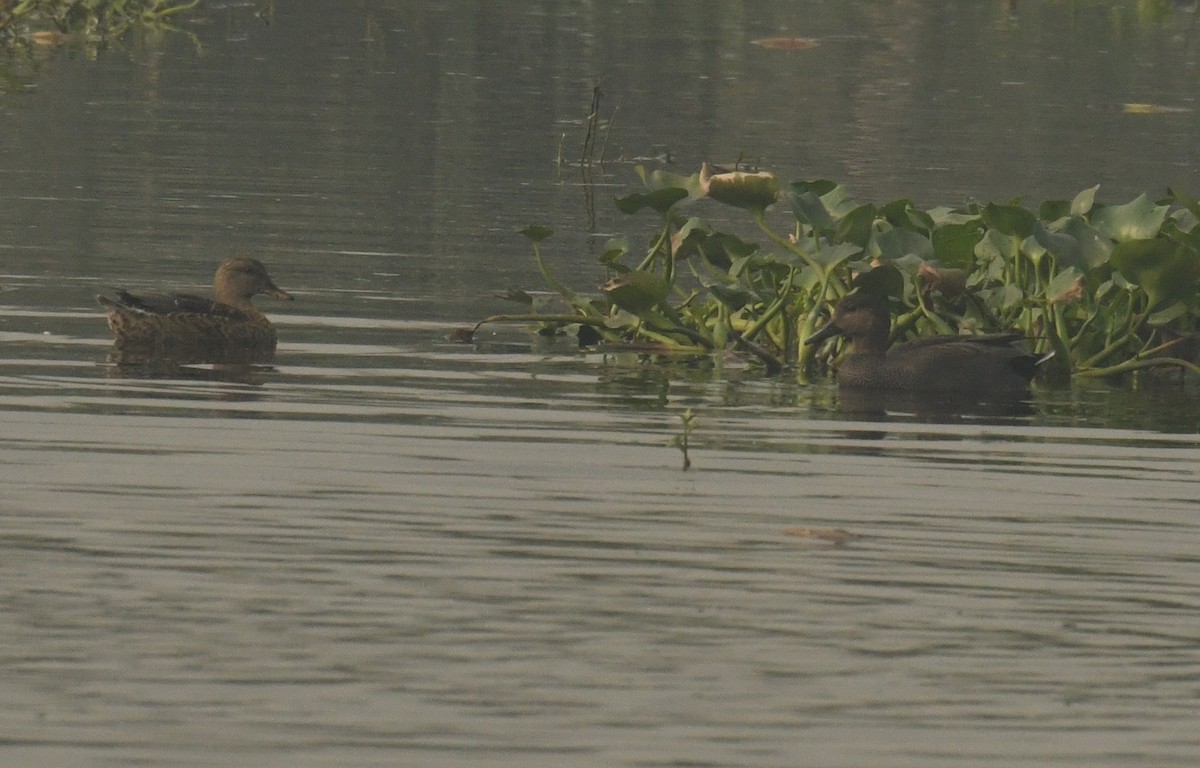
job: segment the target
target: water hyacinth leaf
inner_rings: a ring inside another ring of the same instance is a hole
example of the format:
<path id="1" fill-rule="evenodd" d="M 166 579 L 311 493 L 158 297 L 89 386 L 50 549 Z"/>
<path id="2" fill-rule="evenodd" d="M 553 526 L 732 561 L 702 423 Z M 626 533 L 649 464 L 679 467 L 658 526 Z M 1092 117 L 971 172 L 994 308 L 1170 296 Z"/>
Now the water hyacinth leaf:
<path id="1" fill-rule="evenodd" d="M 765 172 L 757 173 L 733 172 L 709 175 L 707 165 L 702 167 L 701 188 L 706 196 L 721 203 L 743 209 L 758 214 L 764 213 L 765 209 L 776 202 L 779 196 L 779 184 L 774 175 Z"/>
<path id="2" fill-rule="evenodd" d="M 827 277 L 823 270 L 819 271 L 815 268 L 811 266 L 807 266 L 795 274 L 792 281 L 793 287 L 805 293 L 810 293 L 819 287 L 823 285 Z"/>
<path id="3" fill-rule="evenodd" d="M 1080 262 L 1090 268 L 1094 269 L 1108 262 L 1113 249 L 1112 241 L 1098 232 L 1085 221 L 1079 218 L 1068 219 L 1061 233 L 1071 237 L 1076 241 L 1077 255 Z"/>
<path id="4" fill-rule="evenodd" d="M 820 195 L 822 203 L 836 221 L 859 207 L 858 202 L 850 195 L 844 186 L 830 183 L 832 187 Z"/>
<path id="5" fill-rule="evenodd" d="M 976 245 L 975 254 L 978 259 L 983 262 L 990 262 L 1003 264 L 1014 262 L 1019 251 L 1020 242 L 1016 236 L 1002 233 L 997 229 L 988 229 Z"/>
<path id="6" fill-rule="evenodd" d="M 838 223 L 834 236 L 835 242 L 845 242 L 854 244 L 864 248 L 868 245 L 873 233 L 873 226 L 878 214 L 877 208 L 869 203 L 857 207 L 845 214 Z"/>
<path id="7" fill-rule="evenodd" d="M 705 285 L 713 296 L 732 311 L 736 311 L 749 304 L 753 303 L 758 300 L 756 295 L 750 291 L 738 285 L 729 286 L 718 283 Z"/>
<path id="8" fill-rule="evenodd" d="M 931 232 L 935 226 L 932 218 L 926 212 L 915 207 L 911 201 L 906 199 L 900 199 L 887 204 L 880 209 L 880 214 L 895 227 L 926 233 Z"/>
<path id="9" fill-rule="evenodd" d="M 834 181 L 826 179 L 815 179 L 817 180 L 798 181 L 792 182 L 789 186 L 789 188 L 798 192 L 810 192 L 818 197 L 822 197 L 837 189 L 839 185 Z"/>
<path id="10" fill-rule="evenodd" d="M 644 166 L 639 165 L 635 167 L 635 172 L 641 180 L 646 188 L 653 191 L 669 188 L 681 188 L 686 190 L 693 196 L 700 197 L 699 186 L 699 172 L 686 176 L 659 169 L 647 173 Z"/>
<path id="11" fill-rule="evenodd" d="M 852 279 L 852 287 L 858 290 L 891 297 L 901 297 L 904 293 L 905 282 L 903 274 L 896 267 L 889 265 L 882 265 L 858 274 Z"/>
<path id="12" fill-rule="evenodd" d="M 643 313 L 653 308 L 665 298 L 669 287 L 666 280 L 658 274 L 641 270 L 632 270 L 615 277 L 600 287 L 611 303 L 624 310 L 636 315 Z"/>
<path id="13" fill-rule="evenodd" d="M 635 214 L 646 208 L 651 208 L 661 215 L 666 215 L 671 208 L 680 201 L 689 197 L 688 191 L 680 187 L 665 187 L 643 193 L 635 193 L 621 197 L 615 197 L 614 202 L 618 210 L 626 214 Z"/>
<path id="14" fill-rule="evenodd" d="M 1071 303 L 1083 297 L 1083 273 L 1073 266 L 1062 270 L 1055 275 L 1046 286 L 1045 291 L 1046 299 L 1051 302 L 1060 304 Z"/>
<path id="15" fill-rule="evenodd" d="M 547 227 L 540 225 L 530 225 L 518 231 L 518 234 L 521 234 L 534 243 L 537 244 L 552 236 L 553 230 Z"/>
<path id="16" fill-rule="evenodd" d="M 819 232 L 823 232 L 833 227 L 833 219 L 817 194 L 807 189 L 797 189 L 797 184 L 792 184 L 785 194 L 792 206 L 794 217 L 800 222 Z"/>
<path id="17" fill-rule="evenodd" d="M 534 302 L 532 295 L 523 290 L 515 288 L 511 288 L 504 292 L 495 294 L 498 298 L 532 307 Z"/>
<path id="18" fill-rule="evenodd" d="M 1076 195 L 1071 204 L 1070 213 L 1073 216 L 1083 217 L 1090 213 L 1094 205 L 1096 193 L 1098 192 L 1100 185 L 1098 184 L 1088 189 L 1085 189 Z"/>
<path id="19" fill-rule="evenodd" d="M 934 258 L 934 250 L 931 241 L 921 233 L 906 229 L 896 228 L 888 231 L 876 234 L 873 240 L 873 255 L 885 261 L 896 261 L 906 256 L 914 256 L 922 260 L 928 260 Z"/>
<path id="20" fill-rule="evenodd" d="M 1071 215 L 1071 202 L 1060 200 L 1046 201 L 1039 206 L 1037 215 L 1039 219 L 1045 222 L 1056 222 Z"/>
<path id="21" fill-rule="evenodd" d="M 1031 237 L 1047 252 L 1054 256 L 1060 266 L 1072 265 L 1076 266 L 1083 265 L 1079 243 L 1074 237 L 1065 233 L 1052 232 L 1043 225 L 1039 224 Z"/>
<path id="22" fill-rule="evenodd" d="M 1191 213 L 1194 218 L 1200 219 L 1200 202 L 1186 193 L 1169 187 L 1168 193 L 1172 199 L 1186 210 Z"/>
<path id="23" fill-rule="evenodd" d="M 708 224 L 698 217 L 691 217 L 671 235 L 671 253 L 676 260 L 681 260 L 702 252 L 703 244 L 712 234 L 712 229 Z"/>
<path id="24" fill-rule="evenodd" d="M 849 259 L 863 252 L 862 248 L 856 245 L 848 243 L 843 243 L 820 249 L 812 254 L 812 259 L 827 270 L 833 269 Z"/>
<path id="25" fill-rule="evenodd" d="M 1020 247 L 1020 252 L 1036 265 L 1040 265 L 1047 252 L 1046 248 L 1039 243 L 1035 237 L 1031 235 L 1023 240 Z"/>
<path id="26" fill-rule="evenodd" d="M 1147 318 L 1147 322 L 1152 326 L 1161 327 L 1188 316 L 1189 309 L 1186 303 L 1182 301 L 1176 301 L 1164 309 L 1153 313 Z"/>
<path id="27" fill-rule="evenodd" d="M 978 222 L 980 218 L 977 214 L 971 213 L 967 213 L 957 209 L 953 209 L 943 206 L 928 209 L 927 213 L 936 226 L 940 228 L 947 225 L 955 225 L 968 224 L 974 222 Z"/>
<path id="28" fill-rule="evenodd" d="M 940 264 L 962 267 L 973 266 L 975 259 L 975 248 L 982 236 L 978 220 L 970 216 L 967 222 L 942 224 L 933 231 L 932 243 L 934 256 Z"/>
<path id="29" fill-rule="evenodd" d="M 1141 194 L 1131 202 L 1124 205 L 1105 206 L 1094 211 L 1090 219 L 1091 226 L 1103 235 L 1119 243 L 1156 238 L 1159 232 L 1169 209 L 1169 205 L 1156 205 L 1147 198 L 1145 194 Z"/>
<path id="30" fill-rule="evenodd" d="M 1010 235 L 1023 239 L 1032 235 L 1039 223 L 1037 217 L 1031 212 L 1022 207 L 1011 205 L 999 205 L 988 203 L 981 212 L 982 219 L 989 228 L 997 230 L 1003 234 Z"/>
<path id="31" fill-rule="evenodd" d="M 619 265 L 621 258 L 629 252 L 630 247 L 629 238 L 625 236 L 621 236 L 610 239 L 605 245 L 605 249 L 597 260 L 602 264 L 613 266 Z"/>
<path id="32" fill-rule="evenodd" d="M 739 277 L 748 271 L 754 271 L 750 268 L 760 265 L 760 261 L 755 254 L 749 254 L 735 258 L 727 271 L 731 277 Z"/>
<path id="33" fill-rule="evenodd" d="M 727 233 L 717 232 L 704 240 L 700 246 L 700 251 L 706 262 L 724 271 L 731 272 L 734 260 L 747 259 L 757 253 L 759 248 L 758 244 L 745 242 L 736 236 Z"/>
<path id="34" fill-rule="evenodd" d="M 1000 301 L 1002 309 L 1009 310 L 1016 308 L 1024 302 L 1025 297 L 1024 293 L 1020 287 L 1013 284 L 1007 284 L 1002 288 Z"/>
<path id="35" fill-rule="evenodd" d="M 1200 255 L 1185 246 L 1163 239 L 1145 239 L 1122 242 L 1114 249 L 1110 260 L 1112 264 L 1125 278 L 1141 287 L 1150 299 L 1150 307 L 1154 309 L 1164 302 L 1194 298 L 1197 281 L 1200 277 Z"/>
<path id="36" fill-rule="evenodd" d="M 1178 230 L 1185 233 L 1192 233 L 1197 231 L 1197 225 L 1200 224 L 1200 219 L 1190 209 L 1182 208 L 1172 212 L 1169 220 L 1173 223 Z"/>

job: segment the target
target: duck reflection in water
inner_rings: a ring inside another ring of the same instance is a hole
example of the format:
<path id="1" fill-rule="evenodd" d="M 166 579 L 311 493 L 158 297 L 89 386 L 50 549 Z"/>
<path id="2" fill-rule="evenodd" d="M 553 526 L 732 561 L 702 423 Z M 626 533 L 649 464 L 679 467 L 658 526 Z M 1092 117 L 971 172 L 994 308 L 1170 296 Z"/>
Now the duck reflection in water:
<path id="1" fill-rule="evenodd" d="M 890 343 L 890 317 L 886 295 L 862 290 L 844 297 L 835 308 L 832 320 L 805 342 L 814 345 L 836 336 L 846 336 L 853 348 L 837 368 L 839 398 L 854 409 L 872 412 L 896 408 L 931 413 L 973 410 L 983 404 L 1009 407 L 1021 403 L 1029 396 L 1031 380 L 1039 364 L 1050 358 L 1033 355 L 1016 346 L 1025 337 L 1017 332 L 970 336 L 960 335 L 938 335 L 896 345 Z"/>
<path id="2" fill-rule="evenodd" d="M 246 257 L 226 260 L 215 274 L 213 299 L 182 292 L 139 294 L 116 288 L 113 296 L 100 295 L 96 298 L 106 311 L 108 324 L 116 338 L 108 360 L 116 366 L 139 368 L 149 372 L 175 370 L 181 366 L 199 363 L 212 363 L 223 368 L 270 362 L 274 356 L 277 340 L 275 329 L 266 316 L 253 306 L 251 299 L 259 293 L 290 302 L 292 296 L 275 285 L 261 262 Z"/>

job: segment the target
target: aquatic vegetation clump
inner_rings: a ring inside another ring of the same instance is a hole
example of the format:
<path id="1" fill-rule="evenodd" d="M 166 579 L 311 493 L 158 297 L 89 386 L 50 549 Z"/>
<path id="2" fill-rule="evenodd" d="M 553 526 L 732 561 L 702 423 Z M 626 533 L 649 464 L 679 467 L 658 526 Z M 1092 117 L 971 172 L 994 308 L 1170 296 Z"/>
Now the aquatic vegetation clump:
<path id="1" fill-rule="evenodd" d="M 1103 204 L 1097 200 L 1098 186 L 1030 210 L 1018 201 L 922 209 L 906 198 L 880 206 L 856 201 L 843 186 L 827 180 L 780 183 L 771 173 L 713 172 L 706 166 L 691 177 L 637 168 L 645 189 L 615 199 L 618 210 L 630 215 L 654 214 L 661 222 L 645 250 L 635 249 L 628 236 L 610 240 L 599 260 L 610 274 L 599 295 L 574 291 L 550 272 L 541 250 L 549 229 L 526 228 L 544 279 L 566 302 L 565 312 L 497 316 L 481 321 L 534 320 L 544 332 L 587 329 L 580 339 L 650 352 L 700 354 L 740 348 L 772 371 L 792 367 L 811 375 L 823 372 L 841 354 L 839 347 L 804 344 L 827 319 L 830 305 L 858 286 L 889 294 L 897 317 L 893 330 L 895 340 L 933 334 L 1021 331 L 1037 354 L 1053 352 L 1052 375 L 1104 376 L 1163 366 L 1200 372 L 1200 202 L 1176 190 L 1155 201 L 1142 194 L 1126 204 Z M 701 215 L 706 205 L 743 210 L 749 221 L 735 233 L 716 228 Z M 529 303 L 529 295 L 519 291 L 509 294 Z"/>
<path id="2" fill-rule="evenodd" d="M 0 3 L 0 50 L 13 54 L 29 46 L 80 45 L 93 54 L 97 47 L 116 39 L 133 29 L 164 31 L 170 29 L 173 18 L 198 6 L 201 0 L 12 0 Z"/>

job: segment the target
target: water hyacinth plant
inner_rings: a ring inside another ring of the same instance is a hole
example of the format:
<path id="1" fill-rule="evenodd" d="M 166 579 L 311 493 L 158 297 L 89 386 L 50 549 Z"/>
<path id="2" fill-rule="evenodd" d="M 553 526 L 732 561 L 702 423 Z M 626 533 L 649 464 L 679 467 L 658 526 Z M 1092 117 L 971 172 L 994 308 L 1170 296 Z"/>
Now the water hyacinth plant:
<path id="1" fill-rule="evenodd" d="M 781 184 L 771 173 L 712 172 L 706 167 L 690 176 L 638 169 L 645 189 L 615 199 L 618 210 L 630 215 L 657 214 L 661 224 L 643 252 L 623 237 L 609 242 L 600 260 L 610 274 L 599 295 L 574 291 L 551 273 L 540 250 L 550 230 L 527 227 L 544 279 L 566 301 L 566 311 L 497 316 L 480 321 L 534 320 L 545 333 L 576 329 L 582 342 L 614 345 L 651 352 L 701 354 L 740 348 L 774 372 L 791 366 L 811 376 L 834 364 L 840 349 L 807 347 L 804 342 L 827 319 L 830 304 L 858 286 L 888 293 L 897 312 L 892 335 L 897 340 L 930 334 L 1022 331 L 1037 353 L 1055 352 L 1050 368 L 1061 377 L 1117 375 L 1155 366 L 1199 372 L 1200 338 L 1200 202 L 1177 191 L 1153 201 L 1143 195 L 1120 206 L 1100 204 L 1095 186 L 1069 200 L 1045 202 L 1034 211 L 1016 202 L 922 209 L 904 198 L 881 206 L 855 201 L 844 187 L 826 180 Z M 713 204 L 744 211 L 754 238 L 714 228 L 699 214 Z M 534 308 L 529 294 L 520 291 L 509 294 Z"/>

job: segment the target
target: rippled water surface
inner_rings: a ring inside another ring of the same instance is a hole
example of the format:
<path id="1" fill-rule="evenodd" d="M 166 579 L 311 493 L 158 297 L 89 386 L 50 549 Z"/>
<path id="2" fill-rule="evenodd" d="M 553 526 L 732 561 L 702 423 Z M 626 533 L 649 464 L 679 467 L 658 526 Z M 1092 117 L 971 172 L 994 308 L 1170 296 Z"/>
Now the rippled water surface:
<path id="1" fill-rule="evenodd" d="M 697 134 L 671 138 L 699 153 L 738 150 L 723 138 L 742 98 L 770 117 L 779 104 L 761 68 L 801 66 L 753 59 L 735 34 L 803 33 L 783 3 L 748 21 L 717 3 L 673 37 L 651 81 L 609 50 L 645 56 L 646 28 L 531 3 L 515 18 L 466 3 L 327 21 L 283 12 L 264 28 L 245 5 L 215 5 L 188 26 L 206 45 L 201 55 L 178 41 L 93 61 L 48 56 L 27 93 L 3 95 L 0 117 L 21 142 L 0 147 L 0 765 L 561 766 L 1187 766 L 1200 754 L 1196 715 L 1200 694 L 1200 395 L 1195 382 L 1154 388 L 1093 384 L 1038 389 L 1025 409 L 930 415 L 893 402 L 885 412 L 857 412 L 828 383 L 767 376 L 743 359 L 665 362 L 583 352 L 499 326 L 470 346 L 449 343 L 450 330 L 506 306 L 491 295 L 513 284 L 538 285 L 525 244 L 511 232 L 534 218 L 556 225 L 552 263 L 577 286 L 600 282 L 594 245 L 620 223 L 602 203 L 630 178 L 617 171 L 593 188 L 554 176 L 555 127 L 574 130 L 582 66 L 550 43 L 600 36 L 612 45 L 581 46 L 586 62 L 609 66 L 632 144 L 659 105 L 680 92 Z M 201 287 L 228 252 L 259 256 L 295 303 L 259 302 L 279 326 L 280 352 L 272 366 L 125 371 L 106 364 L 110 340 L 93 294 L 111 285 Z M 812 23 L 847 35 L 818 49 L 861 44 L 846 20 L 874 24 L 898 62 L 946 23 L 993 44 L 1015 40 L 1007 12 L 978 20 L 974 2 L 923 15 L 915 4 L 859 2 L 845 19 L 813 5 Z M 1195 68 L 1188 14 L 1111 31 L 1112 8 L 1061 21 L 1056 3 L 1022 3 L 1038 27 L 1105 33 L 1101 64 L 1125 57 L 1156 67 L 1155 46 L 1176 46 L 1179 67 Z M 842 144 L 828 149 L 858 180 L 888 190 L 911 161 L 919 178 L 946 182 L 921 194 L 954 196 L 965 178 L 988 190 L 1028 176 L 960 167 L 941 176 L 896 130 L 916 158 L 861 165 Z M 817 96 L 857 114 L 873 73 L 894 71 L 887 56 Z M 1170 114 L 1117 135 L 1125 142 L 1161 129 L 1159 147 L 1187 146 L 1195 126 Z M 686 408 L 697 414 L 686 473 L 674 446 Z M 919 121 L 937 101 L 879 114 L 880 121 Z M 1164 150 L 1148 164 L 1195 171 L 1194 158 Z M 1017 165 L 1067 153 L 1013 144 Z M 1143 100 L 1193 99 L 1187 78 Z M 959 85 L 914 79 L 918 89 L 956 99 Z M 1094 183 L 1086 151 L 1074 158 L 1080 188 Z M 696 41 L 729 46 L 713 61 L 694 57 Z M 1126 80 L 1088 103 L 1129 101 Z M 1078 94 L 1047 103 L 1056 120 Z M 613 4 L 613 9 L 653 15 L 645 3 Z M 1044 46 L 1021 54 L 1047 67 Z M 1011 98 L 1009 81 L 982 101 Z M 1015 66 L 1001 55 L 983 70 Z M 513 87 L 495 103 L 488 88 Z"/>

